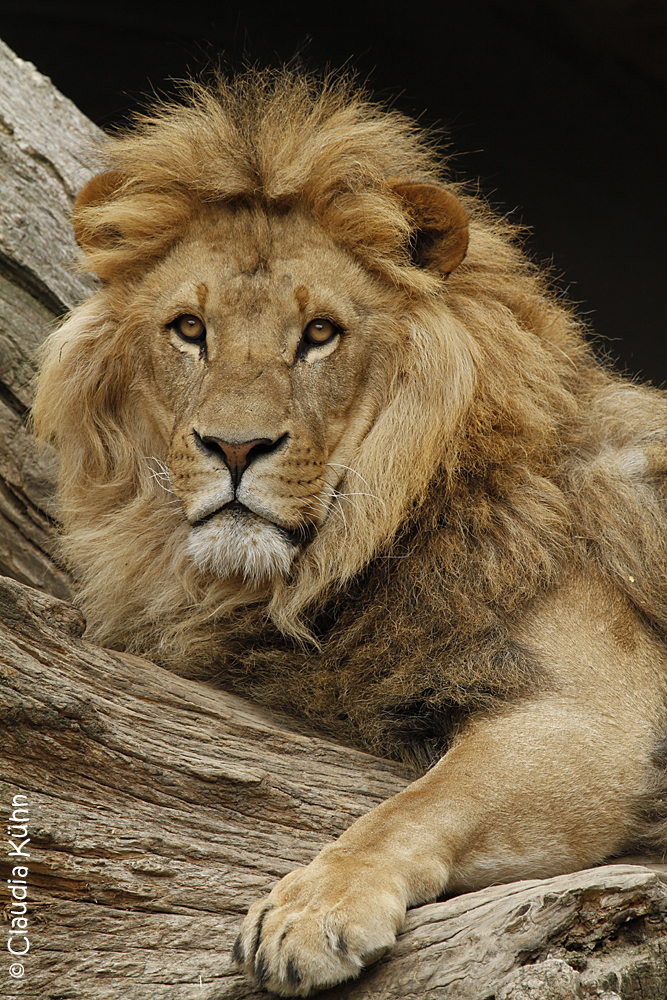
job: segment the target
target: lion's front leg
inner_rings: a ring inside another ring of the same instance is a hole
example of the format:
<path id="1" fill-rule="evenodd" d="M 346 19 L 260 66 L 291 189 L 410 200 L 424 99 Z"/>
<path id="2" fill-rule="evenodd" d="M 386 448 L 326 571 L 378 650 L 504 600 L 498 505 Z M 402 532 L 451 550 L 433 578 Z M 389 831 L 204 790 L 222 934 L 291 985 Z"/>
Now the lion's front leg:
<path id="1" fill-rule="evenodd" d="M 523 877 L 545 877 L 588 866 L 623 848 L 632 837 L 637 801 L 646 789 L 655 734 L 645 722 L 596 718 L 571 702 L 546 701 L 520 706 L 502 716 L 475 720 L 439 764 L 408 788 L 361 818 L 309 865 L 283 878 L 266 899 L 252 905 L 235 946 L 235 959 L 259 984 L 280 995 L 305 995 L 353 976 L 393 945 L 407 907 L 434 899 L 446 889 L 470 889 Z"/>

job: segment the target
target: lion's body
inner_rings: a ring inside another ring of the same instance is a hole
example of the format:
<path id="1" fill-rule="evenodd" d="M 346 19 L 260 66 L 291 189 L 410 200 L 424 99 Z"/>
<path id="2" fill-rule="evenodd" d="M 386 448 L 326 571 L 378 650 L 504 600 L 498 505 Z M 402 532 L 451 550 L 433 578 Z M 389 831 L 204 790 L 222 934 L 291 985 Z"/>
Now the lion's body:
<path id="1" fill-rule="evenodd" d="M 337 86 L 318 88 L 290 75 L 195 92 L 187 106 L 165 109 L 109 148 L 113 171 L 90 185 L 76 207 L 77 236 L 104 285 L 47 343 L 35 412 L 36 429 L 60 448 L 63 549 L 81 584 L 80 599 L 96 639 L 145 653 L 185 673 L 208 676 L 274 707 L 307 717 L 332 736 L 425 765 L 449 749 L 442 761 L 402 795 L 369 814 L 299 875 L 286 879 L 248 918 L 237 956 L 275 991 L 299 992 L 343 978 L 391 942 L 406 906 L 455 887 L 574 869 L 661 833 L 659 744 L 667 728 L 667 492 L 667 401 L 662 393 L 621 380 L 595 360 L 578 321 L 513 244 L 513 232 L 479 203 L 443 183 L 433 156 L 411 125 Z M 283 923 L 295 928 L 281 953 Z"/>

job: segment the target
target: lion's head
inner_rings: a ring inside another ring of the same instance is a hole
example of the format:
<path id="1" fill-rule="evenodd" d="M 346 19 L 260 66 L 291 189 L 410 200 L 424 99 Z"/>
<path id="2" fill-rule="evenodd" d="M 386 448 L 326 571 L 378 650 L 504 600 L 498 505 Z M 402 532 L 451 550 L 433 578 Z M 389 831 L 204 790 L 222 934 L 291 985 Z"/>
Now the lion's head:
<path id="1" fill-rule="evenodd" d="M 548 373 L 568 360 L 538 344 L 537 330 L 561 352 L 576 341 L 568 314 L 547 300 L 499 222 L 443 179 L 432 151 L 411 123 L 393 111 L 382 111 L 344 83 L 316 84 L 284 72 L 193 89 L 183 104 L 163 106 L 107 145 L 108 168 L 83 190 L 73 210 L 77 239 L 102 285 L 97 295 L 76 310 L 46 345 L 35 410 L 36 429 L 60 449 L 64 551 L 81 583 L 81 600 L 97 638 L 168 657 L 167 647 L 194 649 L 212 620 L 227 616 L 230 629 L 247 627 L 254 608 L 265 609 L 281 630 L 299 633 L 299 612 L 333 588 L 340 588 L 388 546 L 439 474 L 446 485 L 472 432 L 501 462 L 502 454 L 548 451 L 554 441 L 555 412 L 566 408 Z M 518 411 L 529 412 L 519 398 L 543 379 L 541 410 L 532 406 L 529 431 L 505 433 Z"/>
<path id="2" fill-rule="evenodd" d="M 211 204 L 193 202 L 179 239 L 142 273 L 134 274 L 131 301 L 127 301 L 127 275 L 112 278 L 103 293 L 124 329 L 124 351 L 133 356 L 130 378 L 142 399 L 135 412 L 147 408 L 158 435 L 151 445 L 163 486 L 177 503 L 188 525 L 187 549 L 201 572 L 221 578 L 239 578 L 252 588 L 289 575 L 294 563 L 337 516 L 344 529 L 348 512 L 336 501 L 344 478 L 356 498 L 368 492 L 365 469 L 358 469 L 360 453 L 378 433 L 378 419 L 388 403 L 387 389 L 406 352 L 406 331 L 397 319 L 402 297 L 391 284 L 364 268 L 345 246 L 337 245 L 307 203 L 274 209 L 261 203 L 219 200 Z M 453 198 L 434 188 L 443 205 L 441 223 L 446 252 L 463 256 L 463 215 Z M 384 500 L 377 495 L 366 497 L 381 508 Z M 117 305 L 119 286 L 124 300 Z"/>

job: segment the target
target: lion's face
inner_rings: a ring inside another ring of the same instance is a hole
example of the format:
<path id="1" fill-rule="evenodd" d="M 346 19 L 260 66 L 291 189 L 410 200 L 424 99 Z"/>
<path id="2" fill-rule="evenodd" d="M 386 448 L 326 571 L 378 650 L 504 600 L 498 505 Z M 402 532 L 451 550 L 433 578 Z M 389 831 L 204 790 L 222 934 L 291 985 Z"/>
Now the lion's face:
<path id="1" fill-rule="evenodd" d="M 128 309 L 146 350 L 146 369 L 167 443 L 168 486 L 181 503 L 190 528 L 189 548 L 200 569 L 222 576 L 240 575 L 255 582 L 285 573 L 333 513 L 339 481 L 354 467 L 354 458 L 383 401 L 382 390 L 403 337 L 396 328 L 389 291 L 332 242 L 316 222 L 297 212 L 267 215 L 259 210 L 218 207 L 199 213 L 186 236 L 144 280 Z"/>

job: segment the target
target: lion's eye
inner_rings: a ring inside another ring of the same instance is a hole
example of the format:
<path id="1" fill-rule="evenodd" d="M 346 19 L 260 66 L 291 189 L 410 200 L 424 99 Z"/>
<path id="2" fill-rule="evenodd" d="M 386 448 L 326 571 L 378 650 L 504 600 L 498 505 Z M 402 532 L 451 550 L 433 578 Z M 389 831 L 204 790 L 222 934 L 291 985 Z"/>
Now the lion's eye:
<path id="1" fill-rule="evenodd" d="M 308 324 L 304 332 L 304 340 L 307 344 L 320 345 L 328 343 L 338 334 L 339 330 L 332 322 L 326 319 L 315 319 Z"/>
<path id="2" fill-rule="evenodd" d="M 185 314 L 178 317 L 168 325 L 173 330 L 186 341 L 194 341 L 201 342 L 205 338 L 206 330 L 202 321 L 194 315 L 189 314 Z"/>

